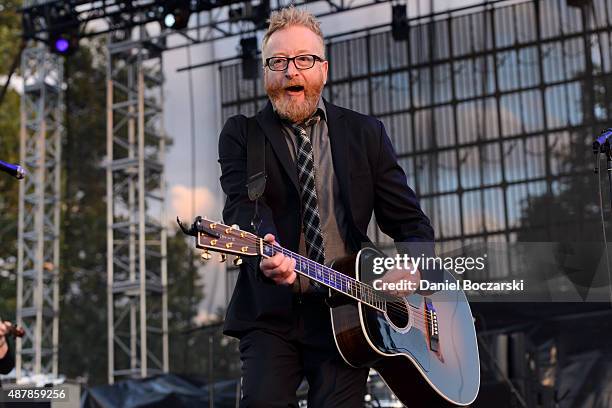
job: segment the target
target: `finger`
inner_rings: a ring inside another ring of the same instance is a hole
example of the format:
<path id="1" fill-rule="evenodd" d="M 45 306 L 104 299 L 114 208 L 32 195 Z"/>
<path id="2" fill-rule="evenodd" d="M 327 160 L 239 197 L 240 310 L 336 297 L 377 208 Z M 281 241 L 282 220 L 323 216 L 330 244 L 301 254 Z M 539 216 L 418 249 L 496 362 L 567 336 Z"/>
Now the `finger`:
<path id="1" fill-rule="evenodd" d="M 272 275 L 275 276 L 280 276 L 284 278 L 284 277 L 288 271 L 288 269 L 286 263 L 286 257 L 282 256 L 277 260 L 275 260 L 273 267 L 269 268 Z"/>
<path id="2" fill-rule="evenodd" d="M 284 279 L 282 279 L 280 283 L 283 284 L 288 285 L 292 285 L 295 281 L 297 277 L 297 275 L 295 271 L 291 271 Z"/>
<path id="3" fill-rule="evenodd" d="M 264 267 L 268 269 L 272 269 L 277 268 L 281 265 L 282 262 L 285 257 L 283 254 L 277 253 L 277 254 L 269 258 L 262 260 L 261 265 Z"/>
<path id="4" fill-rule="evenodd" d="M 269 233 L 265 235 L 263 239 L 264 239 L 265 242 L 273 244 L 276 244 L 275 238 L 276 237 L 272 234 Z"/>
<path id="5" fill-rule="evenodd" d="M 260 268 L 262 272 L 266 277 L 270 278 L 274 278 L 274 274 L 275 268 L 274 266 L 270 265 L 269 260 L 265 260 L 267 261 L 262 261 L 260 264 Z"/>
<path id="6" fill-rule="evenodd" d="M 276 269 L 275 272 L 275 279 L 277 282 L 278 283 L 283 283 L 287 278 L 290 274 L 290 273 L 291 272 L 280 269 Z"/>
<path id="7" fill-rule="evenodd" d="M 278 269 L 276 268 L 262 268 L 262 273 L 267 277 L 274 280 L 278 279 L 279 275 Z"/>
<path id="8" fill-rule="evenodd" d="M 275 268 L 277 269 L 272 270 L 272 278 L 276 284 L 284 284 L 285 281 L 288 274 L 288 273 L 279 268 Z"/>
<path id="9" fill-rule="evenodd" d="M 295 264 L 296 264 L 295 260 L 291 258 L 286 258 L 289 260 L 288 265 L 284 263 L 280 269 L 282 270 L 282 274 L 280 275 L 282 279 L 282 284 L 287 284 L 287 285 L 291 284 L 295 281 L 297 276 L 295 270 Z"/>
<path id="10" fill-rule="evenodd" d="M 283 261 L 279 267 L 282 271 L 285 276 L 294 271 L 294 261 L 293 259 L 288 257 L 284 257 Z"/>
<path id="11" fill-rule="evenodd" d="M 283 268 L 282 264 L 283 260 L 281 260 L 281 264 L 279 265 L 272 266 L 268 265 L 268 266 L 264 265 L 263 269 L 262 267 L 262 272 L 268 277 L 274 280 L 279 279 L 284 279 L 285 275 L 287 274 L 287 270 Z"/>

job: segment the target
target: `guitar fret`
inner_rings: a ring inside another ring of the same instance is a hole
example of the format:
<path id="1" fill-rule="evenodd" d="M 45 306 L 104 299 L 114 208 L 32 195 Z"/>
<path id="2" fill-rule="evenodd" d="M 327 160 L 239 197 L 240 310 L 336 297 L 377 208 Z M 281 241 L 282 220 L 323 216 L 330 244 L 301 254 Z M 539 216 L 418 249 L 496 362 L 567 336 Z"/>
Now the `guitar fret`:
<path id="1" fill-rule="evenodd" d="M 324 265 L 319 264 L 309 259 L 284 248 L 267 244 L 263 246 L 263 255 L 272 256 L 277 253 L 281 253 L 296 260 L 296 271 L 317 282 L 346 294 L 366 304 L 384 311 L 386 308 L 386 302 L 378 297 L 378 295 L 371 287 L 348 276 L 342 274 Z"/>

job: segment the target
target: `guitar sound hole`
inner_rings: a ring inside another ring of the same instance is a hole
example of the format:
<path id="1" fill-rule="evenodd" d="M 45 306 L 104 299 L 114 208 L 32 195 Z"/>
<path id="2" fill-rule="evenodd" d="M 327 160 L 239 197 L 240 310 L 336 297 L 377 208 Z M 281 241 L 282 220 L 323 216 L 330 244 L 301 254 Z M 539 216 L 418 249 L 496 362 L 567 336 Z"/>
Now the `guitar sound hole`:
<path id="1" fill-rule="evenodd" d="M 387 301 L 387 310 L 386 314 L 388 319 L 393 325 L 399 329 L 403 329 L 407 327 L 409 323 L 409 313 L 406 302 L 402 301 Z"/>

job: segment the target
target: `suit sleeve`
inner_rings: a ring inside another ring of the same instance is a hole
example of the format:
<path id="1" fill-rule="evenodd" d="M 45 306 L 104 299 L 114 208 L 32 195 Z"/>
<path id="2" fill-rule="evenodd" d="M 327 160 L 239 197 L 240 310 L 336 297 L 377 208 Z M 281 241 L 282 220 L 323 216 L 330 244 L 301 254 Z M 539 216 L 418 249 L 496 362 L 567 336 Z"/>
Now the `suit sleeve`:
<path id="1" fill-rule="evenodd" d="M 238 224 L 242 230 L 254 232 L 251 222 L 255 213 L 255 203 L 249 199 L 247 188 L 247 151 L 246 147 L 247 127 L 247 118 L 242 115 L 229 118 L 220 134 L 219 143 L 219 161 L 221 169 L 220 183 L 226 197 L 223 213 L 224 222 L 229 225 Z M 263 236 L 268 233 L 278 236 L 273 220 L 271 211 L 262 196 L 258 203 L 258 212 L 261 219 L 261 224 L 258 231 L 258 235 Z M 260 257 L 244 259 L 245 263 L 250 263 L 254 270 L 258 271 L 257 278 L 263 281 L 273 283 L 271 279 L 265 277 L 259 268 Z"/>
<path id="2" fill-rule="evenodd" d="M 379 143 L 374 180 L 375 190 L 374 210 L 379 227 L 386 234 L 393 238 L 400 253 L 407 253 L 414 257 L 422 256 L 431 257 L 435 256 L 434 241 L 434 232 L 429 219 L 422 210 L 414 192 L 408 185 L 406 176 L 398 161 L 394 150 L 383 124 L 379 122 Z M 441 280 L 441 271 L 422 271 L 425 278 L 437 281 Z"/>
<path id="3" fill-rule="evenodd" d="M 7 339 L 8 350 L 6 356 L 5 354 L 4 358 L 0 359 L 0 374 L 7 374 L 12 371 L 15 365 L 14 356 L 10 341 Z"/>

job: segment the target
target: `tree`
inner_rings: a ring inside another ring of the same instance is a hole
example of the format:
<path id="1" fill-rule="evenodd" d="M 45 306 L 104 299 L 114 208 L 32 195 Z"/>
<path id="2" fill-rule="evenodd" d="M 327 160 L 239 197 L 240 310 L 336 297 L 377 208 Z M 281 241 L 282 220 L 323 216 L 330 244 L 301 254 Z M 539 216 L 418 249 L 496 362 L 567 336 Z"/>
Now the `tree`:
<path id="1" fill-rule="evenodd" d="M 106 202 L 100 198 L 106 195 L 104 170 L 101 165 L 105 150 L 105 75 L 103 67 L 94 64 L 95 56 L 103 52 L 103 43 L 97 39 L 90 42 L 82 41 L 82 45 L 74 55 L 65 59 L 64 67 L 65 81 L 68 85 L 65 92 L 66 113 L 65 120 L 65 136 L 62 155 L 62 172 L 63 178 L 60 265 L 60 350 L 59 354 L 60 372 L 69 378 L 84 377 L 97 383 L 106 381 L 107 366 L 105 356 L 107 352 L 106 341 Z"/>
<path id="2" fill-rule="evenodd" d="M 96 40 L 89 42 L 82 41 L 78 53 L 65 60 L 65 80 L 69 85 L 66 92 L 66 141 L 64 145 L 65 187 L 62 249 L 61 306 L 61 334 L 60 371 L 71 378 L 79 376 L 87 377 L 90 384 L 106 383 L 107 364 L 106 269 L 106 201 L 99 198 L 106 196 L 106 183 L 104 175 L 103 160 L 106 153 L 106 87 L 104 41 Z M 168 298 L 171 364 L 174 372 L 185 372 L 186 368 L 178 362 L 185 361 L 193 365 L 194 359 L 176 334 L 191 326 L 191 320 L 197 313 L 197 306 L 202 298 L 201 286 L 194 291 L 190 279 L 190 249 L 182 234 L 170 234 L 168 241 Z"/>
<path id="3" fill-rule="evenodd" d="M 66 111 L 62 158 L 60 294 L 60 342 L 59 355 L 60 373 L 70 378 L 82 377 L 90 384 L 106 383 L 107 364 L 106 277 L 106 201 L 106 185 L 103 164 L 106 152 L 106 88 L 105 43 L 101 37 L 90 40 L 81 40 L 81 46 L 76 53 L 65 60 L 65 95 Z M 171 367 L 174 372 L 198 372 L 200 362 L 188 350 L 188 336 L 179 335 L 192 326 L 192 320 L 203 297 L 202 287 L 192 281 L 191 248 L 183 235 L 171 233 L 168 239 L 168 251 L 170 343 Z M 16 304 L 16 254 L 18 207 L 18 182 L 10 177 L 0 175 L 0 280 L 0 317 L 14 320 Z M 19 118 L 20 100 L 17 92 L 9 89 L 0 107 L 0 159 L 11 162 L 19 162 Z M 20 15 L 16 12 L 22 1 L 0 1 L 0 75 L 6 75 L 18 51 L 21 26 Z"/>
<path id="4" fill-rule="evenodd" d="M 21 17 L 17 10 L 22 6 L 22 1 L 8 0 L 2 0 L 0 3 L 0 75 L 6 75 L 8 72 L 14 59 L 18 52 L 21 35 Z"/>
<path id="5" fill-rule="evenodd" d="M 13 320 L 15 316 L 16 269 L 18 202 L 18 182 L 14 179 L 0 173 L 0 317 Z M 19 162 L 19 94 L 10 88 L 0 104 L 0 159 L 9 162 Z M 16 10 L 21 6 L 21 1 L 6 1 L 0 1 L 0 77 L 7 75 L 13 61 L 18 52 L 20 35 L 20 17 Z M 4 80 L 2 80 L 0 86 L 4 86 Z"/>

